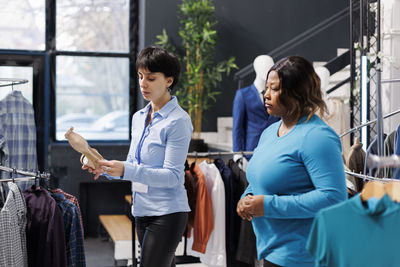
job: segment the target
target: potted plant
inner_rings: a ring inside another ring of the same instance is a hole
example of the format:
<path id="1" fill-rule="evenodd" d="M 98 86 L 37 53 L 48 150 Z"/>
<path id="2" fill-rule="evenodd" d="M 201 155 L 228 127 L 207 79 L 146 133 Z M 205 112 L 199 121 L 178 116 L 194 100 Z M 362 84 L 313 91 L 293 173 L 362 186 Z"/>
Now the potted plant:
<path id="1" fill-rule="evenodd" d="M 215 9 L 212 0 L 182 0 L 182 3 L 178 5 L 181 25 L 178 33 L 182 41 L 183 53 L 179 54 L 168 38 L 164 28 L 162 34 L 157 36 L 157 44 L 174 53 L 180 58 L 182 66 L 185 66 L 176 92 L 180 105 L 187 110 L 192 121 L 194 129 L 191 143 L 200 141 L 200 136 L 203 117 L 203 112 L 211 107 L 211 104 L 216 101 L 216 96 L 220 93 L 217 89 L 218 85 L 222 80 L 222 74 L 229 75 L 231 69 L 236 69 L 235 58 L 231 57 L 226 60 L 218 62 L 214 62 L 214 54 L 217 41 L 217 33 L 215 29 L 217 22 L 214 17 Z"/>

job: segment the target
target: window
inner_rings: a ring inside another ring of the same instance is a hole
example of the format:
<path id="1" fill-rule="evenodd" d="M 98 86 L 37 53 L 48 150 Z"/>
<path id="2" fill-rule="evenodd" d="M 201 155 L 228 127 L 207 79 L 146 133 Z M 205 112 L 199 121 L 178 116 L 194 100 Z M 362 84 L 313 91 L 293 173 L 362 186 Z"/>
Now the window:
<path id="1" fill-rule="evenodd" d="M 57 52 L 56 63 L 56 140 L 65 140 L 64 134 L 72 125 L 76 132 L 88 140 L 129 140 L 129 134 L 129 4 L 129 0 L 115 0 L 111 1 L 101 0 L 58 0 L 56 6 L 56 48 Z"/>
<path id="2" fill-rule="evenodd" d="M 13 49 L 36 50 L 45 50 L 45 0 L 0 0 L 0 37 L 0 49 Z"/>
<path id="3" fill-rule="evenodd" d="M 104 0 L 57 0 L 57 17 L 56 40 L 57 50 L 78 51 L 125 52 L 129 51 L 129 0 L 114 0 L 110 1 Z"/>
<path id="4" fill-rule="evenodd" d="M 136 71 L 130 69 L 136 57 L 138 30 L 138 0 L 0 0 L 0 78 L 12 78 L 27 79 L 28 83 L 11 87 L 4 87 L 0 92 L 0 100 L 13 90 L 19 90 L 34 106 L 38 138 L 37 142 L 38 162 L 40 168 L 46 167 L 48 148 L 53 140 L 65 141 L 64 134 L 69 127 L 74 126 L 77 132 L 91 140 L 112 141 L 129 141 L 130 111 L 135 111 L 136 107 L 135 99 L 137 90 Z"/>
<path id="5" fill-rule="evenodd" d="M 78 134 L 80 134 L 88 140 L 129 140 L 129 58 L 92 57 L 76 56 L 57 56 L 56 84 L 56 136 L 57 140 L 65 140 L 64 134 L 72 125 Z"/>

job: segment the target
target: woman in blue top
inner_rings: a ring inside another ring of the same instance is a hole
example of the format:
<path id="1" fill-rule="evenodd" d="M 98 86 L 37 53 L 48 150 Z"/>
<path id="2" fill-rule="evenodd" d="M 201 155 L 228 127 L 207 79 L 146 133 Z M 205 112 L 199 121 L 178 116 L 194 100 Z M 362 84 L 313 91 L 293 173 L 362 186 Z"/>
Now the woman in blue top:
<path id="1" fill-rule="evenodd" d="M 347 197 L 340 139 L 334 131 L 317 116 L 316 112 L 324 113 L 326 109 L 320 88 L 320 80 L 310 62 L 300 56 L 290 56 L 279 61 L 268 71 L 265 92 L 265 105 L 269 114 L 281 117 L 281 121 L 273 124 L 262 133 L 260 140 L 248 165 L 246 174 L 249 184 L 237 206 L 237 212 L 244 219 L 252 220 L 257 242 L 257 253 L 259 259 L 264 259 L 264 266 L 313 266 L 313 258 L 306 249 L 306 243 L 314 217 L 319 210 L 346 199 Z"/>
<path id="2" fill-rule="evenodd" d="M 139 53 L 136 64 L 138 72 L 141 92 L 145 100 L 150 101 L 148 105 L 134 114 L 132 120 L 132 138 L 128 155 L 126 161 L 106 160 L 98 161 L 100 166 L 95 170 L 89 168 L 90 172 L 95 173 L 95 179 L 105 172 L 110 177 L 132 181 L 132 213 L 135 218 L 137 233 L 141 247 L 141 257 L 140 266 L 151 267 L 166 267 L 175 266 L 174 259 L 175 251 L 185 230 L 189 211 L 187 195 L 184 185 L 184 166 L 193 129 L 189 115 L 178 105 L 177 97 L 171 95 L 171 88 L 177 83 L 180 71 L 180 65 L 177 58 L 162 48 L 154 47 L 149 47 L 144 49 Z"/>

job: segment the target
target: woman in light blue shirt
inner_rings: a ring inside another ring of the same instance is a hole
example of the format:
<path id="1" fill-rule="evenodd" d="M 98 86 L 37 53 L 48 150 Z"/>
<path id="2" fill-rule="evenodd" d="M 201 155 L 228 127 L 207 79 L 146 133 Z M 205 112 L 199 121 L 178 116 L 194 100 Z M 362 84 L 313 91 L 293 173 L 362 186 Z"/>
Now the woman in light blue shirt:
<path id="1" fill-rule="evenodd" d="M 311 63 L 302 57 L 291 56 L 281 60 L 274 65 L 268 73 L 265 91 L 265 105 L 269 114 L 281 117 L 281 121 L 273 124 L 263 132 L 252 157 L 248 164 L 246 174 L 249 185 L 238 204 L 237 209 L 239 215 L 244 219 L 251 220 L 256 237 L 257 252 L 259 259 L 264 259 L 264 267 L 281 266 L 309 267 L 314 266 L 313 258 L 306 248 L 306 243 L 314 217 L 319 210 L 347 199 L 347 195 L 340 139 L 335 132 L 314 113 L 319 112 L 324 113 L 326 106 L 322 98 L 320 87 L 320 81 Z"/>
<path id="2" fill-rule="evenodd" d="M 180 71 L 180 65 L 177 58 L 162 48 L 154 47 L 149 47 L 144 49 L 139 53 L 136 64 L 138 72 L 141 92 L 145 100 L 149 101 L 148 105 L 134 114 L 132 120 L 132 138 L 128 155 L 126 161 L 104 160 L 98 162 L 100 167 L 95 170 L 89 168 L 89 171 L 95 174 L 95 179 L 105 172 L 107 176 L 119 179 L 130 180 L 132 184 L 132 213 L 135 218 L 137 233 L 141 247 L 141 266 L 150 267 L 175 266 L 174 259 L 175 251 L 185 230 L 189 211 L 187 195 L 184 185 L 184 166 L 193 129 L 189 115 L 178 105 L 177 97 L 171 95 L 171 89 L 177 83 Z"/>

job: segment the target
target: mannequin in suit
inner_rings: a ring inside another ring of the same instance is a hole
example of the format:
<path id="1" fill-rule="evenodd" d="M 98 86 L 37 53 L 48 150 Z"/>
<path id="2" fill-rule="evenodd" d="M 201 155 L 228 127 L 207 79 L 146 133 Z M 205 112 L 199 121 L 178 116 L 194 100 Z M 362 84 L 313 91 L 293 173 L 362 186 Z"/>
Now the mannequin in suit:
<path id="1" fill-rule="evenodd" d="M 233 106 L 233 127 L 232 131 L 233 143 L 233 151 L 253 151 L 257 144 L 263 130 L 273 123 L 279 120 L 279 118 L 269 115 L 265 109 L 262 91 L 265 89 L 267 71 L 274 65 L 273 59 L 267 55 L 260 55 L 255 58 L 253 65 L 256 75 L 254 82 L 249 86 L 238 90 L 235 96 Z M 247 160 L 251 158 L 251 156 L 246 156 Z"/>

